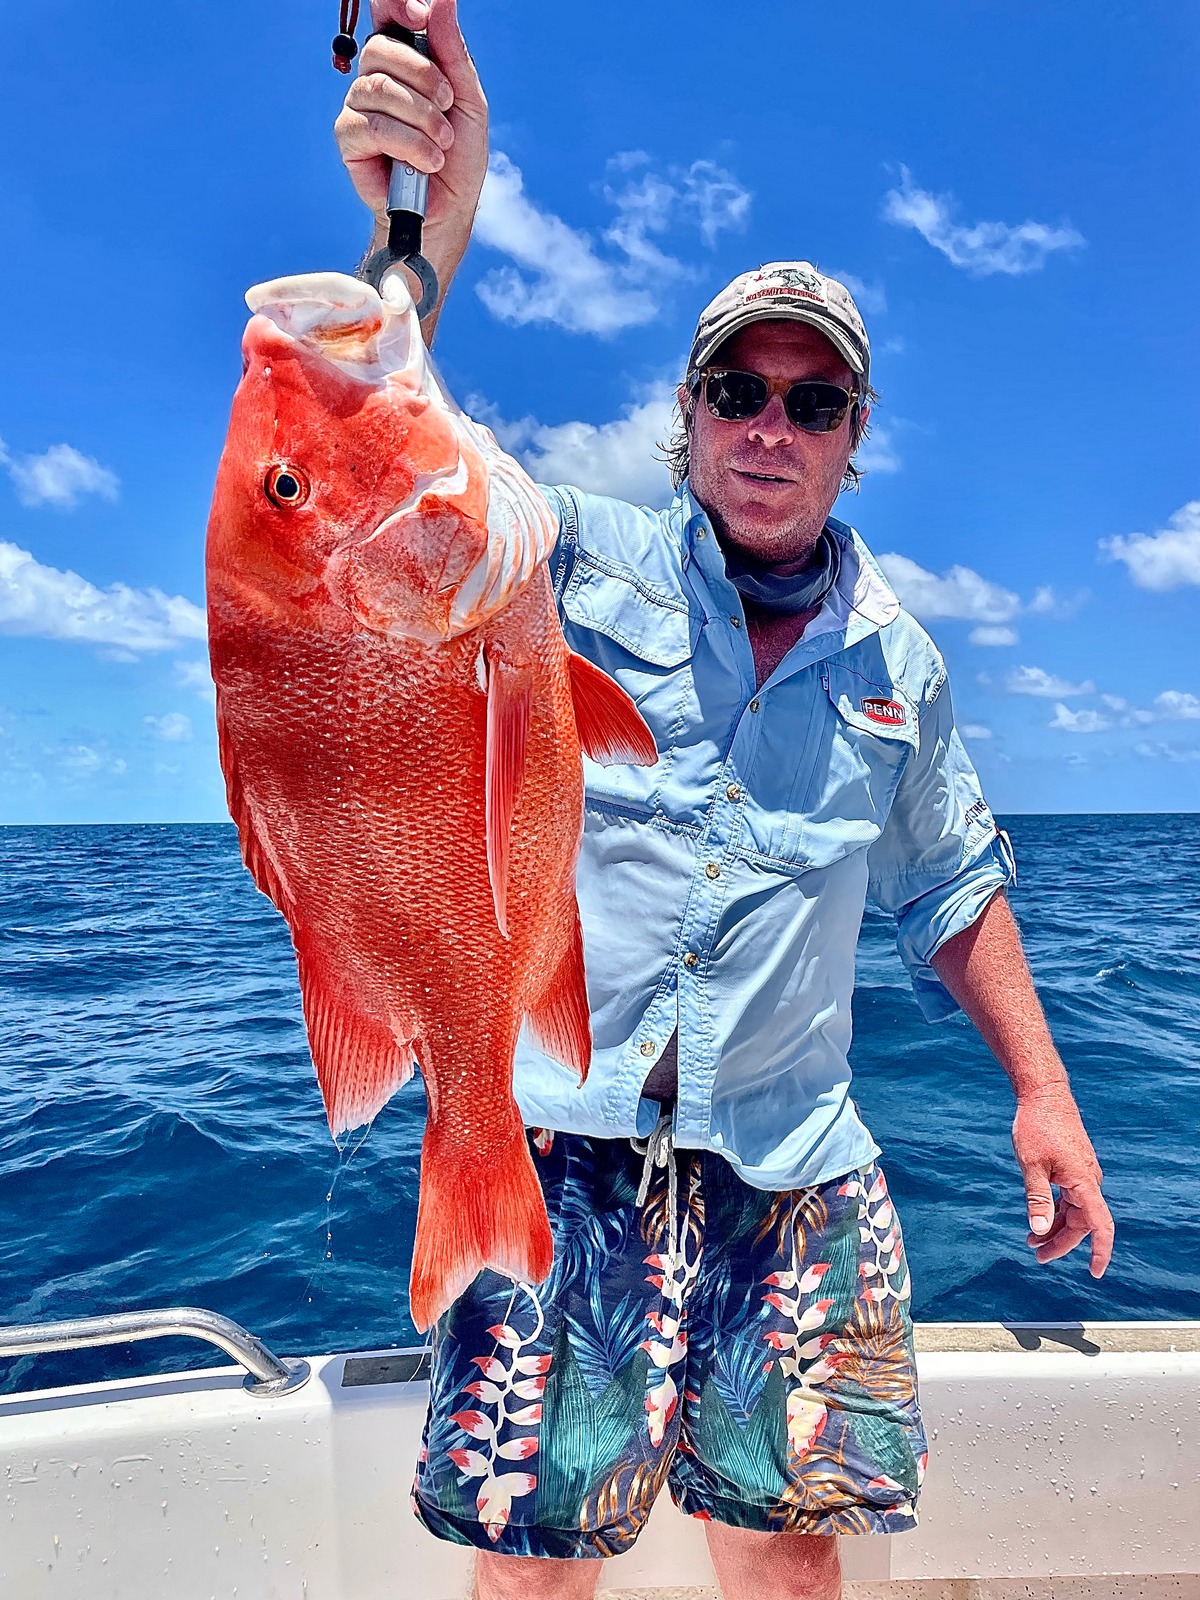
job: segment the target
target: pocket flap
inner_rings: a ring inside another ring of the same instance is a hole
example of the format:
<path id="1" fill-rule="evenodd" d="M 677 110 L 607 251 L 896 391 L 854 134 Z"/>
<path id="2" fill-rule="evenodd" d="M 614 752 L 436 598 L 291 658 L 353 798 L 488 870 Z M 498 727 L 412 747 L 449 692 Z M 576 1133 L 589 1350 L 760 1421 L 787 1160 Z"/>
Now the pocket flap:
<path id="1" fill-rule="evenodd" d="M 827 662 L 823 672 L 822 682 L 838 714 L 847 725 L 867 734 L 901 741 L 916 749 L 919 739 L 916 707 L 905 694 L 893 685 L 877 683 L 846 667 Z"/>
<path id="2" fill-rule="evenodd" d="M 694 647 L 688 606 L 681 597 L 666 595 L 632 573 L 599 564 L 595 557 L 580 551 L 562 600 L 563 612 L 572 623 L 604 633 L 635 655 L 649 663 L 667 668 L 681 665 L 691 657 Z"/>

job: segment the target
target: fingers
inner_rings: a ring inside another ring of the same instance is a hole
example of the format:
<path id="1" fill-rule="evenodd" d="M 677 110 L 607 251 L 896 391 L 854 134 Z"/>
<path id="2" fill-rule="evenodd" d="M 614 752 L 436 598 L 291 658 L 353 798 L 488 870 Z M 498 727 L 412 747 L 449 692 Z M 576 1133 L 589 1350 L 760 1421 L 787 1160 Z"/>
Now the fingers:
<path id="1" fill-rule="evenodd" d="M 1101 1278 L 1111 1261 L 1115 1235 L 1114 1222 L 1097 1184 L 1091 1184 L 1074 1191 L 1064 1190 L 1060 1195 L 1049 1229 L 1043 1232 L 1029 1234 L 1027 1243 L 1034 1248 L 1038 1263 L 1044 1264 L 1064 1257 L 1091 1234 L 1092 1245 L 1089 1269 L 1093 1277 Z"/>
<path id="2" fill-rule="evenodd" d="M 457 14 L 457 0 L 431 0 L 428 10 L 427 32 L 432 53 L 452 85 L 457 106 L 468 115 L 486 114 L 486 104 L 476 69 L 468 51 Z"/>
<path id="3" fill-rule="evenodd" d="M 1031 1233 L 1044 1236 L 1049 1233 L 1054 1219 L 1055 1204 L 1048 1172 L 1038 1164 L 1031 1164 L 1024 1172 L 1028 1216 Z"/>
<path id="4" fill-rule="evenodd" d="M 418 163 L 424 171 L 436 170 L 444 159 L 444 153 L 454 143 L 455 133 L 441 110 L 422 94 L 382 72 L 370 72 L 359 76 L 347 92 L 344 110 L 359 116 L 369 127 L 353 124 L 364 139 L 368 133 L 375 144 L 373 153 L 381 153 L 407 160 L 409 156 L 392 146 L 399 142 L 425 154 L 429 165 Z"/>

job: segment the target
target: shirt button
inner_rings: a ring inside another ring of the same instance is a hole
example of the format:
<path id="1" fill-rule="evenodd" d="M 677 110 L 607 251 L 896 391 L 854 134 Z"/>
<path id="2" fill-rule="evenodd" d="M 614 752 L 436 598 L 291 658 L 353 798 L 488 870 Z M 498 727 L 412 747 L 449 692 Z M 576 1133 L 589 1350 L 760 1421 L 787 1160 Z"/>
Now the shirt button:
<path id="1" fill-rule="evenodd" d="M 653 1056 L 656 1051 L 656 1047 L 653 1041 L 647 1040 L 640 1045 L 640 1053 L 644 1056 Z"/>
<path id="2" fill-rule="evenodd" d="M 728 800 L 735 802 L 739 800 L 742 792 L 740 787 L 737 783 L 732 783 L 727 786 L 725 793 Z"/>
<path id="3" fill-rule="evenodd" d="M 685 967 L 691 970 L 699 966 L 699 957 L 697 953 L 690 951 L 683 956 L 683 963 Z"/>
<path id="4" fill-rule="evenodd" d="M 741 618 L 735 615 L 731 615 L 730 620 L 733 627 L 740 630 L 742 626 Z"/>
<path id="5" fill-rule="evenodd" d="M 695 536 L 698 541 L 706 540 L 707 536 L 707 528 L 701 527 L 697 529 Z"/>
<path id="6" fill-rule="evenodd" d="M 748 708 L 751 713 L 757 713 L 760 708 L 760 701 L 756 698 L 750 701 Z"/>
<path id="7" fill-rule="evenodd" d="M 706 865 L 705 870 L 706 876 L 710 879 L 715 879 L 719 877 L 720 873 L 720 867 L 716 862 L 711 862 Z"/>

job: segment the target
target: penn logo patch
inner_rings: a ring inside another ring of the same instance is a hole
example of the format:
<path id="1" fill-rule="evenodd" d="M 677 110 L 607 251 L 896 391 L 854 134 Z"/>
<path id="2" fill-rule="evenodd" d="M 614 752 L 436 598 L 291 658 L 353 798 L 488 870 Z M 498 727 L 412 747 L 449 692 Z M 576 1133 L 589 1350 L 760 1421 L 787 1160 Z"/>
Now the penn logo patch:
<path id="1" fill-rule="evenodd" d="M 904 726 L 907 719 L 906 707 L 894 700 L 882 698 L 864 698 L 860 703 L 860 710 L 871 720 L 890 727 Z"/>

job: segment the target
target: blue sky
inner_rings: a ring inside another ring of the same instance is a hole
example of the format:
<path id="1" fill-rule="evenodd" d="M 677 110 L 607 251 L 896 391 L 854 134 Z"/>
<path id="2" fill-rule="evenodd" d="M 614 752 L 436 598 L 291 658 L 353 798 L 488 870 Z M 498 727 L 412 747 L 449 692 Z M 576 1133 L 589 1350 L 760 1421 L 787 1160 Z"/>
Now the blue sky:
<path id="1" fill-rule="evenodd" d="M 494 166 L 478 233 L 444 315 L 437 353 L 447 379 L 540 474 L 653 501 L 668 492 L 653 453 L 698 309 L 733 274 L 772 258 L 807 258 L 860 287 L 882 397 L 862 495 L 840 503 L 949 658 L 958 712 L 993 806 L 1000 811 L 1181 810 L 1200 806 L 1200 465 L 1197 460 L 1197 27 L 1188 7 L 1152 1 L 813 7 L 763 0 L 746 9 L 664 0 L 635 19 L 562 4 L 461 0 L 465 25 L 492 105 Z M 26 50 L 0 63 L 0 692 L 0 821 L 205 820 L 224 816 L 203 650 L 203 528 L 239 361 L 245 287 L 280 273 L 353 266 L 366 240 L 366 218 L 341 171 L 329 130 L 346 83 L 327 64 L 333 0 L 267 8 L 218 0 L 199 8 L 64 4 Z"/>

